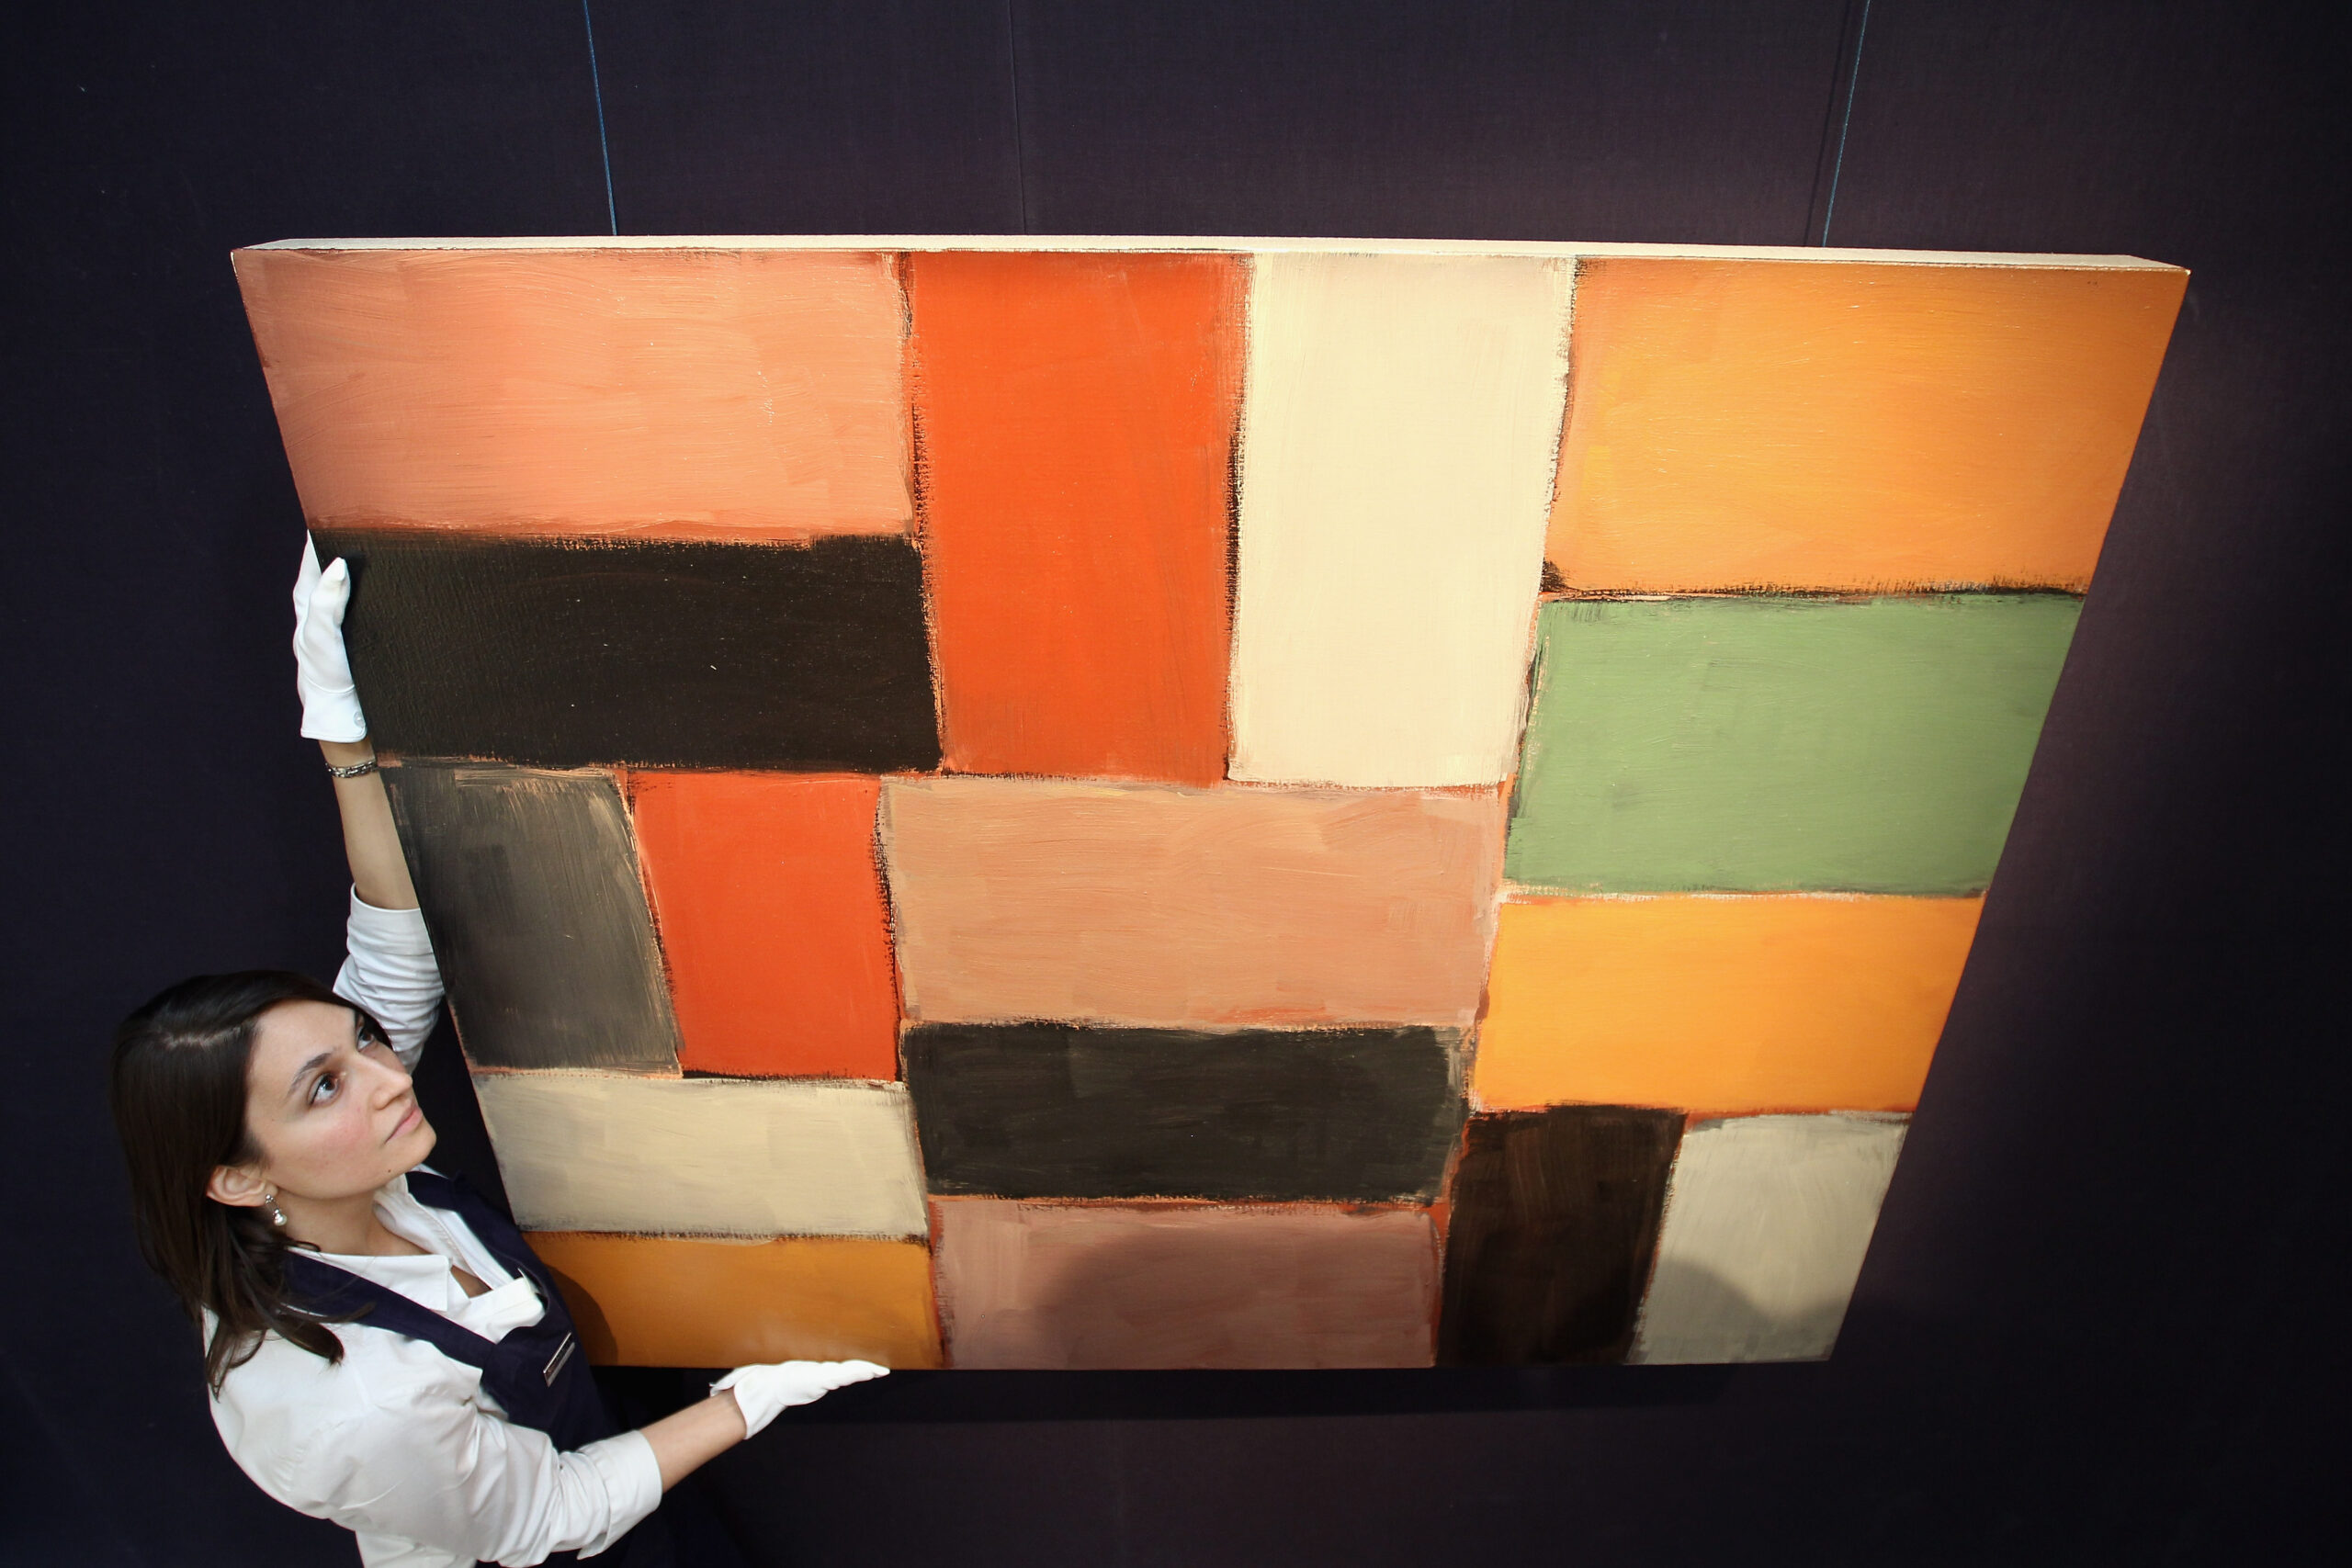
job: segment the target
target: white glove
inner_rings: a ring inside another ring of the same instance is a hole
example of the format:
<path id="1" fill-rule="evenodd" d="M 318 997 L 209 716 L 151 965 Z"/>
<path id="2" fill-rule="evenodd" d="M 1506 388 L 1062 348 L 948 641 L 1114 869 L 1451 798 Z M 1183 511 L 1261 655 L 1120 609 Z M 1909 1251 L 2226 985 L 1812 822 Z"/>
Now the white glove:
<path id="1" fill-rule="evenodd" d="M 786 1407 L 810 1404 L 834 1389 L 888 1374 L 888 1369 L 868 1361 L 853 1359 L 841 1361 L 799 1360 L 740 1367 L 711 1385 L 711 1393 L 732 1391 L 747 1428 L 747 1438 L 763 1430 Z"/>
<path id="2" fill-rule="evenodd" d="M 303 707 L 302 737 L 331 741 L 354 742 L 364 739 L 368 730 L 356 691 L 342 633 L 342 625 L 350 590 L 348 569 L 341 557 L 322 571 L 311 542 L 306 537 L 303 560 L 293 593 L 296 625 L 293 645 L 298 667 L 298 689 Z"/>

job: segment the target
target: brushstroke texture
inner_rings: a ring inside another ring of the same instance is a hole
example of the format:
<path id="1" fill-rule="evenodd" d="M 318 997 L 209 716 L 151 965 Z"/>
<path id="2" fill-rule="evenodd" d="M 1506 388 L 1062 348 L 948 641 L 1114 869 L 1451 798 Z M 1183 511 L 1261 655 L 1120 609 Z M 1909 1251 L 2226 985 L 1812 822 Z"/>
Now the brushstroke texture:
<path id="1" fill-rule="evenodd" d="M 940 1297 L 952 1364 L 959 1368 L 1093 1369 L 1407 1367 L 1430 1365 L 1438 1259 L 1430 1218 L 1425 1211 L 1040 1204 L 977 1200 L 937 1201 Z"/>
<path id="2" fill-rule="evenodd" d="M 1947 585 L 2087 588 L 2187 281 L 2180 270 L 1611 257 L 1579 262 L 1574 320 L 1574 373 L 1547 556 L 1569 588 L 1652 592 L 1764 587 L 1872 592 Z"/>
<path id="3" fill-rule="evenodd" d="M 1507 878 L 1521 886 L 1566 891 L 1827 890 L 1940 895 L 1983 892 L 1996 864 L 2079 612 L 2078 600 L 2052 594 L 1894 599 L 1715 598 L 1657 602 L 1555 602 L 1544 606 L 1526 754 L 1513 800 Z"/>
<path id="4" fill-rule="evenodd" d="M 1482 1110 L 1572 1102 L 1671 1107 L 1720 1115 L 1770 1111 L 1908 1110 L 1915 1107 L 1975 931 L 1982 899 L 1751 896 L 1549 900 L 1507 903 L 1501 911 L 1486 1015 L 1480 1028 L 1471 1089 Z"/>
<path id="5" fill-rule="evenodd" d="M 350 557 L 355 578 L 345 632 L 360 694 L 379 744 L 407 754 L 490 756 L 560 767 L 594 762 L 864 773 L 934 767 L 939 755 L 917 552 L 905 539 L 831 538 L 803 547 L 657 542 L 504 540 L 381 533 L 318 535 L 320 558 Z"/>
<path id="6" fill-rule="evenodd" d="M 1564 264 L 1530 258 L 1269 254 L 1256 258 L 1239 484 L 1239 541 L 1232 701 L 1234 779 L 1374 786 L 1491 784 L 1510 773 L 1523 701 L 1523 669 L 1562 416 L 1568 274 Z"/>
<path id="7" fill-rule="evenodd" d="M 875 842 L 879 781 L 874 777 L 638 772 L 628 782 L 639 847 L 673 986 L 684 1069 L 743 1076 L 822 1076 L 883 1079 L 896 1077 L 899 1016 L 888 928 Z"/>
<path id="8" fill-rule="evenodd" d="M 1654 1363 L 1826 1359 L 1835 1346 L 1906 1129 L 1901 1118 L 1824 1115 L 1758 1117 L 1695 1124 L 1684 1136 L 1669 1185 L 1653 1280 L 1645 1303 L 1634 1360 Z"/>
<path id="9" fill-rule="evenodd" d="M 516 534 L 605 534 L 796 541 L 830 534 L 904 534 L 911 523 L 903 366 L 903 305 L 893 257 L 885 254 L 701 250 L 240 251 L 233 258 L 305 515 L 314 526 L 388 525 Z"/>
<path id="10" fill-rule="evenodd" d="M 676 1074 L 678 1036 L 641 889 L 626 816 L 613 778 L 604 773 L 550 773 L 494 764 L 411 761 L 381 773 L 466 1053 L 476 1066 L 517 1068 L 588 1067 Z"/>
<path id="11" fill-rule="evenodd" d="M 939 673 L 945 766 L 961 772 L 1133 778 L 1204 784 L 1222 778 L 1225 765 L 1231 443 L 1240 377 L 1244 262 L 1237 256 L 956 254 L 910 258 L 917 415 L 922 453 L 923 541 Z"/>
<path id="12" fill-rule="evenodd" d="M 889 780 L 884 786 L 884 840 L 907 1016 L 920 1021 L 984 1021 L 1047 1018 L 1147 1026 L 1369 1022 L 1466 1025 L 1476 1016 L 1492 921 L 1502 809 L 1496 795 L 1422 795 L 1093 785 L 986 779 Z"/>
<path id="13" fill-rule="evenodd" d="M 517 1223 L 528 1229 L 610 1231 L 678 1235 L 909 1236 L 927 1231 L 908 1102 L 901 1086 L 830 1080 L 659 1079 L 564 1073 L 480 1073 L 473 1081 Z"/>
<path id="14" fill-rule="evenodd" d="M 1199 1033 L 1031 1023 L 996 1026 L 930 1025 L 909 1029 L 902 1047 L 931 1191 L 1016 1197 L 1172 1197 L 1376 1201 L 1434 1198 L 1464 1112 L 1453 1042 L 1429 1029 Z"/>
<path id="15" fill-rule="evenodd" d="M 897 1370 L 942 1366 L 928 1249 L 922 1243 L 842 1237 L 795 1237 L 753 1241 L 636 1236 L 596 1233 L 540 1231 L 530 1237 L 535 1253 L 554 1271 L 591 1361 L 599 1365 L 720 1367 L 786 1360 L 865 1359 Z"/>
<path id="16" fill-rule="evenodd" d="M 1623 1361 L 1629 1350 L 1656 1241 L 1666 1185 L 1684 1119 L 1673 1112 L 1616 1108 L 1572 1107 L 1471 1118 L 1451 1190 L 1439 1359 L 1449 1366 Z"/>

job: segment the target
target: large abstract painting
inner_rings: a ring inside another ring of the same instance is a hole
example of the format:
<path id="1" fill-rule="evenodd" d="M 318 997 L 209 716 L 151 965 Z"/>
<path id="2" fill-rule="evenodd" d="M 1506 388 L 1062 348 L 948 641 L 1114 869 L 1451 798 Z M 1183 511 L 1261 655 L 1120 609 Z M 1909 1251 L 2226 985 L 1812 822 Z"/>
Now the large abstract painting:
<path id="1" fill-rule="evenodd" d="M 1965 961 L 2185 288 L 2181 270 L 2125 257 L 1314 241 L 635 240 L 287 242 L 234 256 L 301 502 L 322 555 L 352 560 L 351 653 L 507 1191 L 607 1362 L 698 1365 L 856 1354 L 904 1368 L 1347 1367 L 1807 1359 L 1831 1351 Z"/>

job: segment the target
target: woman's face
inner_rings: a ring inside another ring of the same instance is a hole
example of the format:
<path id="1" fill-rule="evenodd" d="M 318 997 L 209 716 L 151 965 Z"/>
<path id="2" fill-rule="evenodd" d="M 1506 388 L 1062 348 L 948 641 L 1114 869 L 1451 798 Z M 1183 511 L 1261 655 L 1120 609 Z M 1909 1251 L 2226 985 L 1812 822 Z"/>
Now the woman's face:
<path id="1" fill-rule="evenodd" d="M 356 1015 L 348 1008 L 302 1000 L 280 1003 L 257 1019 L 248 1068 L 247 1126 L 262 1155 L 257 1172 L 282 1193 L 324 1202 L 370 1192 L 424 1160 L 437 1137 L 419 1108 L 409 1075 L 387 1043 L 360 1035 Z"/>

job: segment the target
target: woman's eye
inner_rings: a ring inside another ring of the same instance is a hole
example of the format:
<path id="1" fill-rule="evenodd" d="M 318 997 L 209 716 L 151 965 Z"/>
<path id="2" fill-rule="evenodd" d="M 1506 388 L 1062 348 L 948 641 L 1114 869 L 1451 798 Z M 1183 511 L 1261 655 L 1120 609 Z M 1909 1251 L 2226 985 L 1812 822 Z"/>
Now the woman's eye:
<path id="1" fill-rule="evenodd" d="M 333 1098 L 339 1081 L 339 1076 L 333 1073 L 324 1073 L 315 1081 L 310 1102 L 314 1105 L 322 1103 Z"/>

